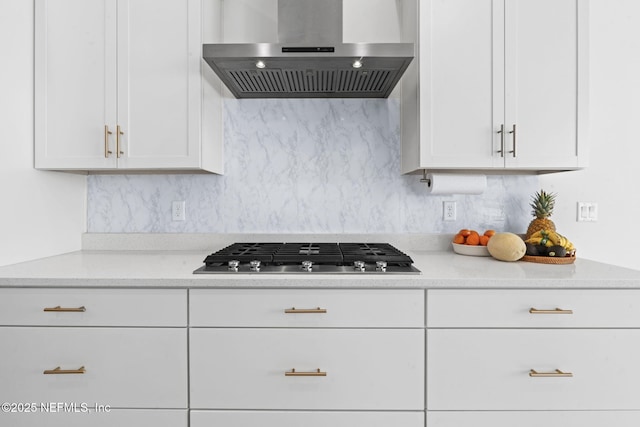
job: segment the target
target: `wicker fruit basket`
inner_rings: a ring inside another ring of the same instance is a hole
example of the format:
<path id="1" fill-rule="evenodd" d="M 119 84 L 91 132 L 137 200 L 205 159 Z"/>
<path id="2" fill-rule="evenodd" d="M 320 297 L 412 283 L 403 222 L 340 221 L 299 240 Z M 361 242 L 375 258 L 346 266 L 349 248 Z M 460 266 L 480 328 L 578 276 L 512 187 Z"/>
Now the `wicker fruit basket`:
<path id="1" fill-rule="evenodd" d="M 525 255 L 521 259 L 522 261 L 538 263 L 549 264 L 570 264 L 575 262 L 576 258 L 575 252 L 572 255 L 563 257 L 538 256 Z"/>

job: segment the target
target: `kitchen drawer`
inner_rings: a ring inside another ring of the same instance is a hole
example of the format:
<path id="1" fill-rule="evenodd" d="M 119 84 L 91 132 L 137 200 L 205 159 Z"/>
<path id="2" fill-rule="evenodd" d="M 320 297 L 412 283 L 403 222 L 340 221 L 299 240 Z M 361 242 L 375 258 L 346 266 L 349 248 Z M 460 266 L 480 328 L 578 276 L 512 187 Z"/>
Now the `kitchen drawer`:
<path id="1" fill-rule="evenodd" d="M 97 412 L 93 410 L 89 412 L 77 412 L 60 410 L 56 412 L 45 412 L 38 409 L 34 412 L 27 413 L 23 412 L 0 413 L 0 425 L 15 427 L 39 427 L 43 426 L 52 427 L 141 427 L 145 426 L 162 427 L 188 427 L 188 410 L 143 410 L 121 409 L 111 409 L 107 412 Z"/>
<path id="2" fill-rule="evenodd" d="M 222 327 L 228 326 L 245 327 L 424 327 L 424 291 L 419 290 L 249 290 L 190 290 L 190 325 Z M 311 312 L 286 313 L 285 310 L 294 308 Z"/>
<path id="3" fill-rule="evenodd" d="M 58 289 L 6 288 L 0 290 L 0 325 L 5 326 L 19 325 L 30 326 L 187 326 L 187 290 L 127 289 Z M 71 310 L 69 311 L 45 311 L 59 306 L 59 310 Z"/>
<path id="4" fill-rule="evenodd" d="M 427 324 L 428 328 L 441 327 L 477 327 L 482 328 L 499 327 L 544 328 L 590 327 L 594 328 L 625 327 L 640 327 L 640 290 L 428 290 L 427 295 Z M 540 310 L 531 314 L 531 309 Z M 567 310 L 571 310 L 573 314 L 568 314 Z"/>
<path id="5" fill-rule="evenodd" d="M 195 409 L 261 409 L 424 410 L 424 331 L 403 329 L 202 329 L 190 330 L 190 369 L 191 407 Z M 294 368 L 296 373 L 325 371 L 327 376 L 285 376 Z"/>
<path id="6" fill-rule="evenodd" d="M 210 427 L 214 426 L 227 427 L 262 427 L 266 426 L 289 427 L 352 427 L 356 426 L 377 427 L 424 427 L 424 412 L 351 412 L 343 411 L 339 412 L 283 411 L 191 411 L 191 427 Z"/>
<path id="7" fill-rule="evenodd" d="M 486 426 L 497 427 L 584 427 L 636 427 L 640 425 L 640 412 L 631 411 L 532 411 L 499 412 L 485 411 L 445 412 L 427 411 L 427 426 L 432 427 L 482 427 Z"/>
<path id="8" fill-rule="evenodd" d="M 3 400 L 10 402 L 87 402 L 121 408 L 187 408 L 187 329 L 171 328 L 31 328 L 6 327 L 0 329 L 0 361 L 0 381 L 3 391 Z M 44 370 L 52 370 L 59 367 L 63 370 L 76 370 L 83 366 L 86 371 L 82 374 L 44 374 Z"/>
<path id="9" fill-rule="evenodd" d="M 482 329 L 437 329 L 427 331 L 427 394 L 429 398 L 427 409 L 432 410 L 639 410 L 640 406 L 637 390 L 640 378 L 640 329 L 578 329 L 572 330 L 548 329 L 542 330 Z M 572 373 L 574 377 L 533 377 L 529 374 L 532 369 L 539 373 L 553 373 L 556 369 L 566 373 Z"/>

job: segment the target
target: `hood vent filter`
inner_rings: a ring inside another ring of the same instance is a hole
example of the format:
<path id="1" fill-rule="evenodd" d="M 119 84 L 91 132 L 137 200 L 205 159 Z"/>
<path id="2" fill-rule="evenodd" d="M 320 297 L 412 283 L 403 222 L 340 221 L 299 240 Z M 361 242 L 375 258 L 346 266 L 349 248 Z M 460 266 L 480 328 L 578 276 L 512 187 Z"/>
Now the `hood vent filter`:
<path id="1" fill-rule="evenodd" d="M 397 73 L 392 70 L 311 70 L 295 70 L 263 69 L 261 70 L 228 70 L 227 74 L 242 94 L 242 97 L 264 97 L 264 94 L 297 94 L 317 93 L 336 94 L 357 92 L 363 95 L 381 97 L 389 88 L 389 83 Z"/>

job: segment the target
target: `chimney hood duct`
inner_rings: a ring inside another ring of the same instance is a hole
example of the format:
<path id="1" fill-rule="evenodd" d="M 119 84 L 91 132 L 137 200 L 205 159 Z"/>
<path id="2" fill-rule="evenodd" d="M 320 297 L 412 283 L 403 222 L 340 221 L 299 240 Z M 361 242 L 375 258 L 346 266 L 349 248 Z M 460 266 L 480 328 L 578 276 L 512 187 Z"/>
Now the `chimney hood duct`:
<path id="1" fill-rule="evenodd" d="M 203 44 L 203 57 L 236 98 L 387 98 L 414 57 L 414 43 L 342 43 L 342 0 L 278 0 L 278 43 L 230 44 Z"/>

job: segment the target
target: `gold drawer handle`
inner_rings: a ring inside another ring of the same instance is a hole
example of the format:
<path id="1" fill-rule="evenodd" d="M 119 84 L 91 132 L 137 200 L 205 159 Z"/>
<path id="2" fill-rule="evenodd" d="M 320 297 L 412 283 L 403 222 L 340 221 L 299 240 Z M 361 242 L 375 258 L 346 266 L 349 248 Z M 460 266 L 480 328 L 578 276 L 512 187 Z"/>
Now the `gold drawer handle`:
<path id="1" fill-rule="evenodd" d="M 299 372 L 294 369 L 290 370 L 292 371 L 287 371 L 285 372 L 285 376 L 311 376 L 316 377 L 323 376 L 321 377 L 327 376 L 327 373 L 322 371 L 319 369 L 315 370 L 317 371 L 304 372 L 306 371 Z"/>
<path id="2" fill-rule="evenodd" d="M 573 377 L 573 374 L 569 372 L 562 372 L 561 370 L 557 369 L 553 372 L 538 372 L 533 369 L 531 369 L 529 373 L 530 378 L 531 377 Z"/>
<path id="3" fill-rule="evenodd" d="M 531 309 L 530 307 L 529 313 L 534 314 L 573 314 L 573 310 L 567 310 L 559 308 L 556 308 L 552 310 L 540 310 L 532 307 Z"/>
<path id="4" fill-rule="evenodd" d="M 83 306 L 75 308 L 67 308 L 59 306 L 54 307 L 44 308 L 43 312 L 85 312 L 86 308 Z"/>
<path id="5" fill-rule="evenodd" d="M 311 309 L 296 309 L 295 307 L 291 307 L 293 308 L 283 310 L 287 314 L 299 314 L 320 313 L 327 313 L 327 309 L 324 309 L 319 307 Z"/>
<path id="6" fill-rule="evenodd" d="M 61 369 L 59 366 L 51 370 L 46 370 L 42 373 L 46 375 L 53 374 L 83 374 L 87 371 L 83 365 L 79 368 L 74 370 L 65 370 Z"/>

